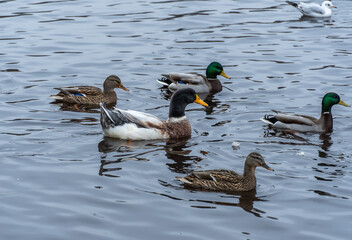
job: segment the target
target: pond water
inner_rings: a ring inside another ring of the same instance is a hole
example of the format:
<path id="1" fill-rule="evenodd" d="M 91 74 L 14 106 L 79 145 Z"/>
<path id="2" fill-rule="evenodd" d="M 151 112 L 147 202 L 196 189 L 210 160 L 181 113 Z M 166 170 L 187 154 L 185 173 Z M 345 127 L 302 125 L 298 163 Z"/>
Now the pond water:
<path id="1" fill-rule="evenodd" d="M 331 19 L 306 19 L 295 9 L 283 1 L 273 0 L 263 1 L 189 0 L 179 1 L 145 0 L 136 1 L 118 0 L 95 1 L 53 0 L 0 0 L 0 106 L 1 110 L 0 141 L 2 155 L 0 197 L 1 208 L 0 213 L 1 239 L 251 239 L 328 239 L 349 239 L 351 234 L 352 181 L 351 155 L 352 109 L 339 106 L 333 107 L 334 131 L 327 135 L 275 132 L 258 120 L 273 109 L 291 113 L 295 112 L 320 117 L 321 97 L 328 91 L 337 92 L 346 103 L 352 104 L 351 94 L 352 1 L 334 1 L 336 8 Z M 117 74 L 130 92 L 117 90 L 119 108 L 149 112 L 163 119 L 168 116 L 169 94 L 155 81 L 164 72 L 203 72 L 211 61 L 220 61 L 231 80 L 221 78 L 224 88 L 222 92 L 205 98 L 210 106 L 206 108 L 196 104 L 188 105 L 186 113 L 192 125 L 192 138 L 180 141 L 143 141 L 127 142 L 102 137 L 98 111 L 88 112 L 67 111 L 52 103 L 49 95 L 57 93 L 54 87 L 73 85 L 92 85 L 100 87 L 109 74 Z M 237 195 L 233 194 L 186 190 L 174 177 L 189 174 L 192 170 L 224 168 L 242 172 L 245 157 L 252 151 L 260 152 L 275 172 L 257 169 L 257 191 Z M 241 145 L 234 150 L 230 144 L 235 141 Z"/>

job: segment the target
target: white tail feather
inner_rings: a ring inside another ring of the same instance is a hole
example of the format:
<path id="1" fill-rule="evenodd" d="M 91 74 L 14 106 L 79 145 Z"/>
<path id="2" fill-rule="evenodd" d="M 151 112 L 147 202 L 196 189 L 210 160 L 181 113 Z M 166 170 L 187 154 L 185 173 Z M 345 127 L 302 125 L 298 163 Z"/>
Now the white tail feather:
<path id="1" fill-rule="evenodd" d="M 272 125 L 273 123 L 268 120 L 267 120 L 264 118 L 259 119 L 266 123 Z"/>
<path id="2" fill-rule="evenodd" d="M 63 98 L 63 97 L 56 95 L 52 95 L 49 97 L 57 100 L 62 100 Z"/>
<path id="3" fill-rule="evenodd" d="M 156 81 L 161 84 L 165 86 L 169 86 L 170 85 L 158 79 Z"/>
<path id="4" fill-rule="evenodd" d="M 191 184 L 193 183 L 189 181 L 183 177 L 176 177 L 176 179 L 177 179 L 184 183 Z"/>

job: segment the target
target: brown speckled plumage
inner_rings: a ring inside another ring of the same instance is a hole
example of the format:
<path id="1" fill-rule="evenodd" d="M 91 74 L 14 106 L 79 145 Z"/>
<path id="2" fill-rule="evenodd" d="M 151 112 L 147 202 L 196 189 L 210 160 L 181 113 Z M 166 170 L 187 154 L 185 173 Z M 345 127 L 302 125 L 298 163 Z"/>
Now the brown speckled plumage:
<path id="1" fill-rule="evenodd" d="M 214 191 L 234 192 L 237 191 L 249 191 L 256 188 L 256 183 L 255 170 L 257 166 L 259 166 L 273 171 L 265 162 L 262 156 L 259 153 L 253 152 L 247 156 L 245 163 L 243 176 L 235 172 L 230 170 L 220 169 L 212 170 L 196 171 L 185 177 L 177 177 L 177 179 L 183 182 L 186 187 L 194 189 Z"/>
<path id="2" fill-rule="evenodd" d="M 75 104 L 88 106 L 95 107 L 99 107 L 100 102 L 107 102 L 108 105 L 115 105 L 117 100 L 117 96 L 113 88 L 120 88 L 128 92 L 128 89 L 123 86 L 121 82 L 120 78 L 114 75 L 111 75 L 105 79 L 103 86 L 104 86 L 103 92 L 100 88 L 92 86 L 74 86 L 58 88 L 53 88 L 61 91 L 55 95 L 51 95 L 50 97 L 55 99 L 57 104 L 58 103 Z"/>
<path id="3" fill-rule="evenodd" d="M 167 121 L 162 121 L 162 124 L 155 124 L 148 122 L 143 122 L 139 121 L 140 124 L 149 128 L 154 128 L 159 130 L 162 134 L 166 134 L 168 139 L 177 139 L 189 137 L 191 136 L 191 126 L 189 121 L 186 117 L 182 120 L 177 121 L 173 121 L 172 119 L 165 120 Z"/>
<path id="4" fill-rule="evenodd" d="M 166 121 L 165 125 L 166 127 L 166 131 L 169 136 L 170 139 L 177 139 L 181 138 L 190 137 L 191 135 L 191 126 L 189 121 L 187 118 L 178 122 L 171 122 L 170 120 Z"/>

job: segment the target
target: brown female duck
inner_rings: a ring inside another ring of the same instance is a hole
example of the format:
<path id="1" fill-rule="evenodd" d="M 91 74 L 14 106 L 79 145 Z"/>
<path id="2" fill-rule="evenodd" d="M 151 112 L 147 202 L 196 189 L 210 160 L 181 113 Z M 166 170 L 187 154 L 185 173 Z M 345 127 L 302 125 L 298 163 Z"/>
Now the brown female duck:
<path id="1" fill-rule="evenodd" d="M 51 95 L 50 97 L 56 99 L 55 103 L 59 103 L 74 104 L 90 106 L 96 106 L 98 107 L 100 103 L 106 101 L 108 105 L 112 105 L 116 104 L 117 98 L 114 88 L 120 88 L 126 91 L 130 91 L 122 85 L 120 78 L 115 75 L 110 75 L 105 79 L 103 86 L 104 87 L 103 92 L 100 88 L 92 86 L 74 86 L 58 88 L 53 88 L 61 91 L 55 95 Z"/>
<path id="2" fill-rule="evenodd" d="M 185 177 L 175 177 L 179 180 L 183 182 L 186 187 L 202 190 L 219 191 L 230 192 L 245 191 L 249 191 L 256 188 L 256 183 L 255 170 L 257 166 L 262 167 L 268 170 L 275 171 L 267 165 L 262 157 L 259 153 L 253 152 L 247 156 L 245 163 L 243 175 L 238 174 L 234 171 L 222 169 L 212 170 L 196 171 Z"/>

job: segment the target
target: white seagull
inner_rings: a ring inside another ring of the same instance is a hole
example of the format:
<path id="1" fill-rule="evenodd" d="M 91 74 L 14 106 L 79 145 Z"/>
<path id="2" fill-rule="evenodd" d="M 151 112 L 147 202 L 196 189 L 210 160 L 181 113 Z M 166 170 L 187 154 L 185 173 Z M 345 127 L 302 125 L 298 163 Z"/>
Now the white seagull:
<path id="1" fill-rule="evenodd" d="M 334 6 L 330 0 L 326 1 L 324 1 L 321 5 L 321 6 L 315 3 L 305 3 L 301 2 L 297 3 L 289 1 L 286 1 L 286 2 L 299 10 L 304 16 L 315 17 L 329 17 L 332 15 L 332 11 L 331 8 L 336 8 L 336 6 Z"/>

